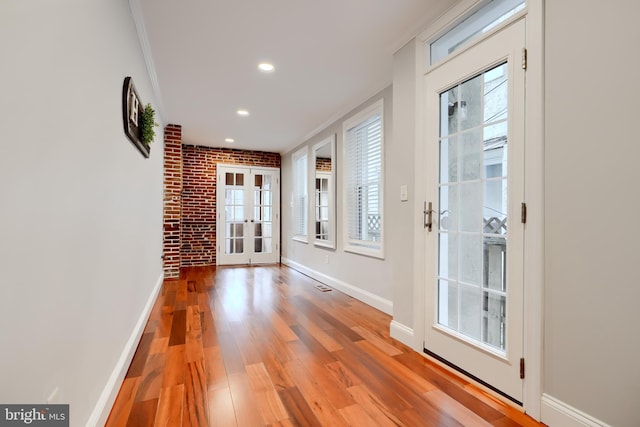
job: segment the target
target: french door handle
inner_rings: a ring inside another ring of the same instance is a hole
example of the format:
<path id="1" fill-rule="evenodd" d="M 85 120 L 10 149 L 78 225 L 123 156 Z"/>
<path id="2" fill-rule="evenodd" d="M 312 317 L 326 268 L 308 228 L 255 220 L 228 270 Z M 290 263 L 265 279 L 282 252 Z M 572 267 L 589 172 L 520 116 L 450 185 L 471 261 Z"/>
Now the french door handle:
<path id="1" fill-rule="evenodd" d="M 424 214 L 424 228 L 426 228 L 430 233 L 432 230 L 433 221 L 432 219 L 432 215 L 434 211 L 432 208 L 432 202 L 428 202 L 428 206 L 426 200 L 424 203 L 423 216 Z"/>

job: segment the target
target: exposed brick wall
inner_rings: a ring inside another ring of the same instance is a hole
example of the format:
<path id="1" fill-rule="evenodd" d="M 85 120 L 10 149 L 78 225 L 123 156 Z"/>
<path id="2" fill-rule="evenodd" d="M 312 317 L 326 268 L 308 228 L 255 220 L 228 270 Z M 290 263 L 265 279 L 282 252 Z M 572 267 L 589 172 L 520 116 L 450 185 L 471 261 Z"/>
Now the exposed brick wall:
<path id="1" fill-rule="evenodd" d="M 332 168 L 332 159 L 330 158 L 318 158 L 320 157 L 316 158 L 316 171 L 329 172 L 331 172 Z"/>
<path id="2" fill-rule="evenodd" d="M 170 124 L 165 127 L 164 138 L 164 205 L 163 228 L 163 266 L 165 278 L 178 278 L 180 273 L 180 237 L 181 205 L 182 177 L 182 126 Z"/>
<path id="3" fill-rule="evenodd" d="M 274 167 L 279 168 L 281 164 L 281 156 L 277 153 L 216 148 L 190 145 L 182 145 L 182 199 L 181 248 L 180 252 L 181 266 L 190 266 L 211 265 L 216 264 L 216 163 L 262 167 Z"/>

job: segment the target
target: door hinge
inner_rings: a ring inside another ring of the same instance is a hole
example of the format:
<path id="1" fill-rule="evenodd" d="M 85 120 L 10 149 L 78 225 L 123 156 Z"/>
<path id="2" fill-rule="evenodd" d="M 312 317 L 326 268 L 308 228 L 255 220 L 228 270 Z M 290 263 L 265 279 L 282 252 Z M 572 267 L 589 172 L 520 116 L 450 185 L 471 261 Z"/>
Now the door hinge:
<path id="1" fill-rule="evenodd" d="M 526 359 L 522 358 L 520 360 L 520 379 L 524 379 L 525 377 L 525 360 Z"/>
<path id="2" fill-rule="evenodd" d="M 524 48 L 522 50 L 522 68 L 523 70 L 527 70 L 527 50 L 528 49 Z"/>
<path id="3" fill-rule="evenodd" d="M 523 202 L 521 205 L 521 221 L 523 224 L 526 223 L 527 219 L 527 207 L 526 203 Z"/>

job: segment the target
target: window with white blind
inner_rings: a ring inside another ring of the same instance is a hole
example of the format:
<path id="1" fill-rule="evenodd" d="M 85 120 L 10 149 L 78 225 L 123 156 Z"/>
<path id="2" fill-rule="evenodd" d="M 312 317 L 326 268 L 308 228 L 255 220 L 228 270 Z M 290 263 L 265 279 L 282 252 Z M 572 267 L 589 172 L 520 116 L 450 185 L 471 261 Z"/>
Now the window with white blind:
<path id="1" fill-rule="evenodd" d="M 344 122 L 343 126 L 344 156 L 344 202 L 343 206 L 345 250 L 375 257 L 383 257 L 383 109 L 383 102 L 381 100 Z"/>
<path id="2" fill-rule="evenodd" d="M 307 221 L 308 215 L 308 203 L 307 158 L 307 146 L 293 154 L 293 216 L 293 229 L 294 239 L 305 242 L 308 241 Z"/>

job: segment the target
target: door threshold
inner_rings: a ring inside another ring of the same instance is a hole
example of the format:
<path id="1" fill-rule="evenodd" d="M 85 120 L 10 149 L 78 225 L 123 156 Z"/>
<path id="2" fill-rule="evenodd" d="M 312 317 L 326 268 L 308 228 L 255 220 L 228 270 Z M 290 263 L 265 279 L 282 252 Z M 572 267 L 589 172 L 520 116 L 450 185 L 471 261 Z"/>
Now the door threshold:
<path id="1" fill-rule="evenodd" d="M 426 357 L 453 374 L 466 377 L 470 380 L 477 386 L 488 393 L 502 401 L 519 410 L 524 412 L 524 408 L 523 403 L 505 393 L 483 380 L 447 360 L 433 352 L 423 347 L 423 352 Z"/>

